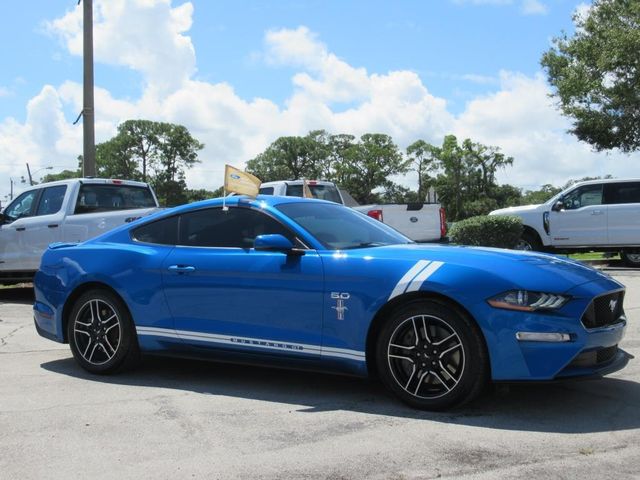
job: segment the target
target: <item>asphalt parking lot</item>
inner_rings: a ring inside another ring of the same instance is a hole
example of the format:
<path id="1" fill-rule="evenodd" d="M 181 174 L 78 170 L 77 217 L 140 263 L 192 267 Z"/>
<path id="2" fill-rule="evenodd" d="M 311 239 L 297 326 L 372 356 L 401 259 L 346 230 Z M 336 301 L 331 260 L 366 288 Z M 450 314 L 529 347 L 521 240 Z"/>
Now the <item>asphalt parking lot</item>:
<path id="1" fill-rule="evenodd" d="M 507 478 L 640 478 L 640 272 L 626 269 L 611 269 L 610 273 L 627 286 L 626 308 L 629 324 L 622 347 L 636 357 L 624 370 L 601 380 L 545 385 L 519 385 L 495 390 L 467 408 L 445 413 L 418 412 L 401 405 L 375 383 L 344 377 L 167 359 L 147 359 L 140 370 L 111 377 L 91 376 L 75 365 L 67 345 L 59 345 L 36 336 L 31 313 L 32 291 L 28 288 L 0 289 L 0 479 L 81 478 L 206 478 L 235 479 L 280 478 L 375 479 L 470 478 L 486 479 Z"/>

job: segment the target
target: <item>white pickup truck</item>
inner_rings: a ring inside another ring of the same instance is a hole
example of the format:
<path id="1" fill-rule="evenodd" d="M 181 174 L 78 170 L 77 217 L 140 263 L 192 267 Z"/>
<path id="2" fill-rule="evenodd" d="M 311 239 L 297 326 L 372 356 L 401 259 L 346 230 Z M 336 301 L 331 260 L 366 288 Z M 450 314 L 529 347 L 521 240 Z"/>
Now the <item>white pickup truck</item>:
<path id="1" fill-rule="evenodd" d="M 446 221 L 444 209 L 438 203 L 428 204 L 419 203 L 397 204 L 379 204 L 359 206 L 347 192 L 341 190 L 332 182 L 311 180 L 307 182 L 312 195 L 316 198 L 330 201 L 351 207 L 394 228 L 412 240 L 420 242 L 436 242 L 444 240 L 446 235 Z M 262 183 L 259 193 L 265 195 L 294 196 L 303 197 L 303 180 L 293 180 L 291 181 L 276 181 Z"/>
<path id="2" fill-rule="evenodd" d="M 154 192 L 146 183 L 130 181 L 86 178 L 65 180 L 36 185 L 18 195 L 0 214 L 0 284 L 13 284 L 31 280 L 40 263 L 41 256 L 51 242 L 81 242 L 96 236 L 120 225 L 155 211 L 158 205 Z"/>
<path id="3" fill-rule="evenodd" d="M 513 207 L 493 211 L 489 215 L 508 215 L 521 217 L 524 227 L 523 234 L 517 248 L 525 250 L 542 250 L 558 252 L 573 252 L 598 251 L 619 252 L 624 262 L 629 266 L 640 267 L 640 179 L 603 179 L 577 183 L 553 197 L 543 204 Z"/>

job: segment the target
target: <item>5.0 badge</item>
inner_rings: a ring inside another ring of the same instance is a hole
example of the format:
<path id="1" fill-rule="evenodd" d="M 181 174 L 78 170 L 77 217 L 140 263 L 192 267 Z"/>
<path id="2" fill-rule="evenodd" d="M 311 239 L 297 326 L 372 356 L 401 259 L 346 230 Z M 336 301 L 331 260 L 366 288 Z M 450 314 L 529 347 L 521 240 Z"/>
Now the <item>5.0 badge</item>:
<path id="1" fill-rule="evenodd" d="M 350 294 L 347 292 L 331 292 L 331 298 L 336 301 L 336 305 L 331 307 L 336 310 L 337 318 L 339 320 L 344 320 L 344 315 L 348 308 L 345 303 L 350 298 Z"/>

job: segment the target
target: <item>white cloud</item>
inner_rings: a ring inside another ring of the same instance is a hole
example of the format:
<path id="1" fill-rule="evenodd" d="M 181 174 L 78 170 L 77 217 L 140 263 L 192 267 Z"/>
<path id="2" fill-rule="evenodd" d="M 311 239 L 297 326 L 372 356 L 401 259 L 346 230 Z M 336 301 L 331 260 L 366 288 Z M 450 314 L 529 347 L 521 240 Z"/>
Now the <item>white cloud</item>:
<path id="1" fill-rule="evenodd" d="M 540 1 L 538 0 L 523 0 L 522 5 L 522 12 L 526 15 L 544 15 L 548 13 L 548 6 Z"/>
<path id="2" fill-rule="evenodd" d="M 588 145 L 581 143 L 566 133 L 571 123 L 557 111 L 549 95 L 551 91 L 541 73 L 532 77 L 510 72 L 501 72 L 500 90 L 494 93 L 471 101 L 456 121 L 456 133 L 462 138 L 468 137 L 487 144 L 500 146 L 505 153 L 516 158 L 513 167 L 501 172 L 499 177 L 502 181 L 531 188 L 547 183 L 560 185 L 572 178 L 610 174 L 629 177 L 629 173 L 624 167 L 621 154 L 605 155 L 594 153 Z"/>
<path id="3" fill-rule="evenodd" d="M 191 187 L 215 189 L 221 184 L 224 163 L 241 166 L 280 135 L 303 135 L 312 129 L 324 128 L 330 132 L 360 135 L 367 132 L 389 133 L 402 148 L 420 138 L 439 145 L 444 135 L 453 132 L 461 139 L 466 138 L 497 146 L 516 159 L 514 167 L 500 174 L 501 180 L 530 187 L 547 183 L 561 184 L 570 178 L 608 173 L 630 175 L 616 156 L 597 155 L 565 133 L 570 124 L 556 110 L 548 96 L 549 89 L 542 75 L 530 77 L 510 72 L 501 72 L 499 78 L 465 75 L 466 80 L 495 85 L 494 93 L 473 99 L 458 117 L 449 112 L 445 99 L 434 96 L 416 73 L 411 71 L 369 72 L 338 57 L 308 28 L 270 30 L 265 34 L 262 57 L 274 68 L 285 66 L 296 69 L 291 79 L 292 91 L 283 106 L 264 98 L 244 99 L 227 83 L 213 83 L 195 80 L 195 51 L 187 34 L 192 18 L 191 3 L 174 8 L 168 0 L 131 0 L 127 19 L 123 18 L 121 0 L 96 0 L 102 34 L 96 37 L 96 61 L 128 66 L 144 75 L 145 84 L 142 96 L 133 100 L 116 98 L 99 84 L 96 88 L 96 138 L 99 143 L 114 135 L 118 123 L 130 118 L 143 118 L 184 124 L 206 147 L 200 155 L 202 163 L 188 173 L 187 180 Z M 28 103 L 26 121 L 22 123 L 10 118 L 0 121 L 0 173 L 17 177 L 26 173 L 25 161 L 34 166 L 74 167 L 82 146 L 82 126 L 74 126 L 62 111 L 80 111 L 82 102 L 81 84 L 68 81 L 56 87 L 48 85 Z M 77 15 L 76 10 L 50 23 L 52 29 L 62 34 L 71 53 L 77 53 Z M 176 68 L 160 68 L 168 58 L 175 62 Z M 115 41 L 126 53 L 109 51 Z M 169 39 L 159 39 L 152 31 L 157 28 Z M 135 41 L 144 55 L 132 53 Z"/>
<path id="4" fill-rule="evenodd" d="M 483 85 L 497 84 L 498 80 L 496 77 L 484 75 L 469 73 L 471 74 L 465 74 L 457 76 L 454 76 L 454 78 L 467 81 L 473 83 Z"/>
<path id="5" fill-rule="evenodd" d="M 522 0 L 520 3 L 520 10 L 525 15 L 543 15 L 548 13 L 548 6 L 540 0 Z M 450 0 L 455 4 L 468 4 L 478 6 L 511 6 L 515 4 L 514 0 Z"/>
<path id="6" fill-rule="evenodd" d="M 156 89 L 163 93 L 180 88 L 195 72 L 195 50 L 190 38 L 183 34 L 191 28 L 193 11 L 193 6 L 190 1 L 172 9 L 171 0 L 99 0 L 95 2 L 94 27 L 94 56 L 96 61 L 114 65 L 126 66 L 141 73 L 149 87 Z M 62 17 L 47 23 L 48 30 L 63 40 L 71 54 L 82 55 L 82 6 L 80 5 Z"/>
<path id="7" fill-rule="evenodd" d="M 0 86 L 0 97 L 3 97 L 11 95 L 11 91 L 8 88 Z"/>

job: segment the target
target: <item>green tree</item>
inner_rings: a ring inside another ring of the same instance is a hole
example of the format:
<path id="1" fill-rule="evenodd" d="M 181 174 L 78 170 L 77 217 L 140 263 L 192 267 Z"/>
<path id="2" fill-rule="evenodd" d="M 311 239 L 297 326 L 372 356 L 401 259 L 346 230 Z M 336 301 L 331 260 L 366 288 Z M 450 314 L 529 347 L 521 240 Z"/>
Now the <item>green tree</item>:
<path id="1" fill-rule="evenodd" d="M 139 171 L 138 158 L 130 153 L 129 146 L 129 138 L 119 135 L 107 141 L 96 145 L 96 161 L 97 173 L 99 177 L 108 178 L 118 178 L 130 180 L 140 180 L 145 181 L 146 175 Z"/>
<path id="2" fill-rule="evenodd" d="M 211 191 L 204 189 L 187 189 L 185 193 L 187 197 L 187 202 L 192 203 L 198 201 L 214 198 L 221 197 L 223 193 L 223 188 L 222 186 L 217 189 L 213 191 Z"/>
<path id="3" fill-rule="evenodd" d="M 437 162 L 439 172 L 436 179 L 436 189 L 440 198 L 446 209 L 448 218 L 455 221 L 475 215 L 483 215 L 494 209 L 518 203 L 521 195 L 520 190 L 509 185 L 497 185 L 495 175 L 499 168 L 504 168 L 513 163 L 513 158 L 505 156 L 497 147 L 488 146 L 466 139 L 460 145 L 456 137 L 448 134 L 444 139 L 442 147 L 434 150 L 434 156 Z"/>
<path id="4" fill-rule="evenodd" d="M 554 88 L 562 112 L 573 120 L 573 127 L 570 131 L 583 141 L 590 143 L 598 150 L 618 148 L 625 152 L 637 151 L 640 147 L 640 97 L 638 90 L 640 79 L 640 3 L 636 0 L 596 0 L 585 16 L 574 15 L 576 30 L 573 36 L 563 35 L 555 39 L 553 47 L 542 56 L 541 63 L 547 72 L 549 82 Z"/>
<path id="5" fill-rule="evenodd" d="M 186 193 L 185 170 L 192 167 L 198 162 L 198 152 L 205 146 L 192 136 L 186 127 L 174 124 L 144 120 L 128 120 L 119 125 L 116 137 L 96 146 L 96 161 L 99 175 L 103 176 L 148 181 L 153 187 L 161 205 L 174 205 L 187 202 L 188 198 Z"/>
<path id="6" fill-rule="evenodd" d="M 322 171 L 322 154 L 324 150 L 317 140 L 312 136 L 301 137 L 297 136 L 290 136 L 277 138 L 266 150 L 247 162 L 247 171 L 258 177 L 264 182 L 279 180 L 291 180 L 303 178 L 318 178 Z"/>
<path id="7" fill-rule="evenodd" d="M 561 191 L 562 189 L 554 186 L 550 184 L 545 184 L 538 190 L 529 190 L 524 192 L 520 201 L 521 205 L 535 205 L 544 203 L 551 198 Z"/>
<path id="8" fill-rule="evenodd" d="M 431 184 L 431 178 L 428 174 L 436 168 L 437 155 L 439 151 L 438 148 L 422 140 L 418 140 L 410 145 L 406 150 L 407 156 L 411 162 L 413 169 L 418 174 L 418 188 L 417 197 L 420 202 L 424 201 L 427 192 Z"/>
<path id="9" fill-rule="evenodd" d="M 348 134 L 338 134 L 334 135 L 330 135 L 328 139 L 328 158 L 324 161 L 325 171 L 323 172 L 324 178 L 331 180 L 340 185 L 343 185 L 343 179 L 339 177 L 338 166 L 344 163 L 353 150 L 355 143 L 355 136 Z"/>
<path id="10" fill-rule="evenodd" d="M 43 177 L 41 181 L 43 183 L 69 179 L 82 177 L 81 170 L 70 170 L 66 169 L 58 173 L 48 174 Z"/>
<path id="11" fill-rule="evenodd" d="M 411 161 L 404 158 L 402 154 L 390 136 L 383 134 L 363 134 L 359 142 L 348 147 L 344 152 L 344 158 L 342 162 L 336 162 L 334 177 L 340 179 L 340 183 L 360 204 L 372 203 L 378 200 L 378 195 L 373 191 L 389 185 L 389 177 L 408 172 Z"/>

